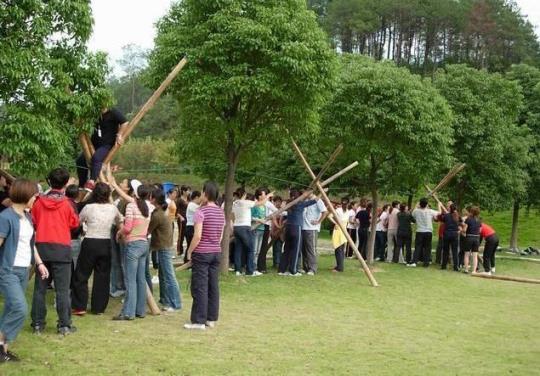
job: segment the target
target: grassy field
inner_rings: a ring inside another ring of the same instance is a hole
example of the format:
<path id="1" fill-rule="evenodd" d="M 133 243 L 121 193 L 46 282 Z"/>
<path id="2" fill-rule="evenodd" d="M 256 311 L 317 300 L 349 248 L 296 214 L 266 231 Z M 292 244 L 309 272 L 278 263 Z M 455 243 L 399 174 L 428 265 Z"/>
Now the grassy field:
<path id="1" fill-rule="evenodd" d="M 27 324 L 12 349 L 24 359 L 21 363 L 0 366 L 0 375 L 271 375 L 356 375 L 365 374 L 388 375 L 447 375 L 466 374 L 499 375 L 505 374 L 526 375 L 540 374 L 540 322 L 536 314 L 540 305 L 540 285 L 486 280 L 454 272 L 445 272 L 432 268 L 409 269 L 400 265 L 376 264 L 376 276 L 381 286 L 373 289 L 359 270 L 357 261 L 347 260 L 345 273 L 336 275 L 327 270 L 333 265 L 333 256 L 321 256 L 320 274 L 314 277 L 279 277 L 273 273 L 262 277 L 250 278 L 229 276 L 222 278 L 221 318 L 218 327 L 203 333 L 187 332 L 181 328 L 188 318 L 191 302 L 188 287 L 189 271 L 177 274 L 182 288 L 184 308 L 181 312 L 127 322 L 112 322 L 111 317 L 119 311 L 120 300 L 112 300 L 105 316 L 74 317 L 79 332 L 63 339 L 54 333 L 56 314 L 49 305 L 48 331 L 40 337 L 33 336 Z M 500 260 L 497 265 L 497 273 L 540 278 L 540 264 L 526 261 Z"/>

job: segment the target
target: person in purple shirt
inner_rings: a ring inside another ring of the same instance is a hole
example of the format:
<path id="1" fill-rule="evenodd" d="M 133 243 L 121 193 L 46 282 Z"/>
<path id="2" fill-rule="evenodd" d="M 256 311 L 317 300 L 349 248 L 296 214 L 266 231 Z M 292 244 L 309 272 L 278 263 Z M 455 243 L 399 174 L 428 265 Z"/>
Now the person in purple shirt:
<path id="1" fill-rule="evenodd" d="M 208 327 L 213 328 L 218 320 L 219 310 L 219 269 L 221 258 L 221 243 L 225 221 L 224 211 L 216 203 L 219 194 L 217 185 L 213 182 L 206 182 L 203 187 L 203 193 L 201 199 L 201 205 L 194 214 L 194 234 L 187 253 L 187 259 L 192 261 L 191 292 L 193 299 L 191 314 L 191 322 L 184 325 L 184 329 L 195 330 L 204 330 Z"/>

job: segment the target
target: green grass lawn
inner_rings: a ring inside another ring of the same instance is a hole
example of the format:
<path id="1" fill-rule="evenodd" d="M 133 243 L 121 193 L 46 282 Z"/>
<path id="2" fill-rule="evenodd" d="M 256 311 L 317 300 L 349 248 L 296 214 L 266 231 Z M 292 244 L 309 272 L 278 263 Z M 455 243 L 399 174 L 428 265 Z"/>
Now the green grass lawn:
<path id="1" fill-rule="evenodd" d="M 376 264 L 376 275 L 380 288 L 371 288 L 355 260 L 347 260 L 345 273 L 336 275 L 327 270 L 333 265 L 333 256 L 321 256 L 320 274 L 314 277 L 279 277 L 274 274 L 253 278 L 227 276 L 221 280 L 221 316 L 218 328 L 202 333 L 185 331 L 181 326 L 188 320 L 191 300 L 188 290 L 189 271 L 179 273 L 184 305 L 182 312 L 128 322 L 113 322 L 110 318 L 119 311 L 120 301 L 112 300 L 105 316 L 74 317 L 79 332 L 63 339 L 54 333 L 56 314 L 49 305 L 48 331 L 40 337 L 32 336 L 28 322 L 12 349 L 24 359 L 21 363 L 0 366 L 0 375 L 249 375 L 358 375 L 365 374 L 388 375 L 449 375 L 466 374 L 499 375 L 505 374 L 526 375 L 540 374 L 540 321 L 537 314 L 540 306 L 540 285 L 479 279 L 459 273 L 422 268 L 410 269 L 400 265 Z M 497 265 L 497 273 L 540 278 L 540 264 L 526 261 L 500 260 Z"/>

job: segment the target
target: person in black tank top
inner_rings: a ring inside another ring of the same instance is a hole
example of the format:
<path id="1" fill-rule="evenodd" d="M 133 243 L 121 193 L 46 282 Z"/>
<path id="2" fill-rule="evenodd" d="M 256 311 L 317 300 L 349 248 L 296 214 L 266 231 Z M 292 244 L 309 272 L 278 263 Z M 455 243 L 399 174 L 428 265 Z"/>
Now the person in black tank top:
<path id="1" fill-rule="evenodd" d="M 465 244 L 464 272 L 468 274 L 469 264 L 469 258 L 472 252 L 472 271 L 473 273 L 477 271 L 478 261 L 478 254 L 480 243 L 480 237 L 481 221 L 479 220 L 480 208 L 474 206 L 469 209 L 469 213 L 465 221 Z"/>

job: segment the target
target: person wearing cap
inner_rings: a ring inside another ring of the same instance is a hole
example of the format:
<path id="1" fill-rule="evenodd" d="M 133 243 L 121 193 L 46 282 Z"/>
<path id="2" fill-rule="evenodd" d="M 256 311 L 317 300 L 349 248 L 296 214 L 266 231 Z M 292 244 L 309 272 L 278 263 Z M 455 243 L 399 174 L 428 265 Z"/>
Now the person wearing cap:
<path id="1" fill-rule="evenodd" d="M 103 162 L 115 144 L 122 145 L 124 141 L 124 133 L 127 126 L 128 122 L 124 115 L 116 108 L 104 108 L 101 113 L 100 117 L 95 126 L 91 139 L 92 144 L 96 151 L 92 156 L 90 166 L 88 166 L 85 156 L 81 153 L 76 161 L 80 187 L 85 187 L 90 178 L 91 183 L 96 180 L 102 168 Z"/>

